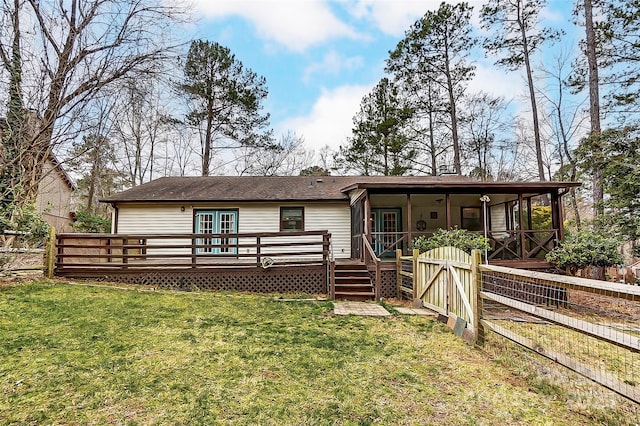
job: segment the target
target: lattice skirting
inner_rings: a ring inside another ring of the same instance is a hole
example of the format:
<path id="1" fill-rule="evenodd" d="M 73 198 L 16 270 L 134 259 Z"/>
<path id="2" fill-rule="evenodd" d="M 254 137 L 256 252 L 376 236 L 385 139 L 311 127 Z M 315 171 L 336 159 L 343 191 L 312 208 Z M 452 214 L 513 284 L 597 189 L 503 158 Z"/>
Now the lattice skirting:
<path id="1" fill-rule="evenodd" d="M 327 274 L 326 267 L 320 266 L 298 266 L 296 267 L 276 267 L 268 269 L 254 268 L 216 270 L 198 270 L 194 271 L 182 270 L 142 272 L 134 274 L 117 274 L 102 276 L 95 279 L 102 281 L 117 282 L 188 291 L 211 290 L 218 290 L 241 291 L 260 293 L 305 294 L 327 294 Z"/>
<path id="2" fill-rule="evenodd" d="M 386 270 L 381 270 L 381 297 L 389 299 L 390 298 L 397 298 L 397 285 L 396 270 L 388 270 L 384 269 Z M 375 285 L 375 271 L 369 270 L 369 274 L 370 278 L 372 284 Z"/>

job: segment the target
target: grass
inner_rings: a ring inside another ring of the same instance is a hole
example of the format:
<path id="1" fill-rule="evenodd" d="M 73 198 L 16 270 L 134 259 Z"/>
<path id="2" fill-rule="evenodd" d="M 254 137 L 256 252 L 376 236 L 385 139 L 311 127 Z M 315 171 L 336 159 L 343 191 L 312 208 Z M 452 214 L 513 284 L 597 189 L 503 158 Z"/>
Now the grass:
<path id="1" fill-rule="evenodd" d="M 155 292 L 72 285 L 50 280 L 0 287 L 0 424 L 319 424 L 323 425 L 412 424 L 464 425 L 523 424 L 548 425 L 602 424 L 601 420 L 568 408 L 556 389 L 530 385 L 531 381 L 490 358 L 488 352 L 466 345 L 441 324 L 428 318 L 396 315 L 384 319 L 333 315 L 331 302 L 281 301 L 277 297 L 231 293 L 189 293 Z"/>

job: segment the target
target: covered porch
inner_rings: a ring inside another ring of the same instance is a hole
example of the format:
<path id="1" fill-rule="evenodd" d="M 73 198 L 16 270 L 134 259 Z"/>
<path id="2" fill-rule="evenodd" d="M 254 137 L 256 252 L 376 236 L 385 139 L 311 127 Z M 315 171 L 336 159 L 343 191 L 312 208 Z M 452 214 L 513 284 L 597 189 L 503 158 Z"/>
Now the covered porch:
<path id="1" fill-rule="evenodd" d="M 381 183 L 362 183 L 350 188 L 351 198 L 351 257 L 371 264 L 371 259 L 394 260 L 397 249 L 409 255 L 412 240 L 422 235 L 431 236 L 439 229 L 449 229 L 458 228 L 476 232 L 487 237 L 491 247 L 486 253 L 488 263 L 524 268 L 541 268 L 548 267 L 545 257 L 563 237 L 563 212 L 561 198 L 571 188 L 580 184 L 572 182 L 524 182 L 516 183 L 455 181 L 428 185 L 411 183 L 388 185 Z"/>

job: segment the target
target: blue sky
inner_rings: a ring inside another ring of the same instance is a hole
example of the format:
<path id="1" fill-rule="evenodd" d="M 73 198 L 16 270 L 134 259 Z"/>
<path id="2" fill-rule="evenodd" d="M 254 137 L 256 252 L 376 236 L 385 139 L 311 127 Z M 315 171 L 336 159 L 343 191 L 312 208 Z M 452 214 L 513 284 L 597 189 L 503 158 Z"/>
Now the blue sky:
<path id="1" fill-rule="evenodd" d="M 345 0 L 333 1 L 311 0 L 194 0 L 194 14 L 198 20 L 194 37 L 215 41 L 229 48 L 244 65 L 266 78 L 270 94 L 264 108 L 271 114 L 271 123 L 277 135 L 290 131 L 304 137 L 307 148 L 317 150 L 326 145 L 333 149 L 346 142 L 352 128 L 352 118 L 358 110 L 360 101 L 384 75 L 384 64 L 389 52 L 403 37 L 406 30 L 428 10 L 436 10 L 441 0 Z M 492 59 L 477 57 L 476 62 L 476 77 L 471 84 L 471 90 L 485 90 L 522 104 L 525 109 L 524 84 L 520 73 L 509 73 L 494 66 Z M 567 33 L 560 45 L 565 49 L 574 49 L 580 35 L 571 23 L 572 0 L 551 0 L 543 14 L 546 24 L 558 28 L 564 28 Z M 484 2 L 471 0 L 478 25 L 477 11 Z"/>

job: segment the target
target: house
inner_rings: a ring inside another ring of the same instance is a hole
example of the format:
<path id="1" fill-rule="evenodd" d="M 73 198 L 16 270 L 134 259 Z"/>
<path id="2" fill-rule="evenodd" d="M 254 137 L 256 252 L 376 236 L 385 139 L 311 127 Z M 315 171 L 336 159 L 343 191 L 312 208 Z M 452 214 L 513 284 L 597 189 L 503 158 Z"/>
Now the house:
<path id="1" fill-rule="evenodd" d="M 36 199 L 36 209 L 43 215 L 43 219 L 51 226 L 60 232 L 70 232 L 72 229 L 71 225 L 73 218 L 72 195 L 76 188 L 75 184 L 54 155 L 51 153 L 43 168 L 43 174 L 38 186 L 38 191 Z"/>
<path id="2" fill-rule="evenodd" d="M 462 176 L 396 177 L 329 176 L 315 177 L 164 177 L 101 200 L 113 206 L 112 233 L 246 233 L 327 230 L 331 235 L 332 256 L 336 259 L 364 259 L 364 240 L 369 243 L 377 256 L 384 258 L 393 257 L 396 249 L 409 250 L 411 240 L 420 235 L 429 235 L 439 229 L 462 228 L 483 233 L 491 240 L 492 248 L 488 259 L 496 264 L 506 261 L 523 266 L 531 266 L 544 260 L 544 255 L 563 235 L 563 214 L 560 200 L 568 188 L 580 185 L 571 182 L 479 182 Z M 550 206 L 550 226 L 538 230 L 532 219 L 533 206 L 542 203 Z"/>
<path id="3" fill-rule="evenodd" d="M 61 164 L 53 153 L 49 153 L 43 166 L 42 175 L 38 187 L 35 203 L 37 211 L 42 214 L 44 220 L 51 226 L 60 232 L 70 232 L 73 219 L 72 214 L 72 195 L 76 188 L 75 184 L 71 178 L 66 172 Z M 6 126 L 6 120 L 0 117 L 0 139 Z"/>
<path id="4" fill-rule="evenodd" d="M 562 196 L 578 182 L 479 182 L 464 177 L 447 175 L 414 177 L 310 176 L 286 177 L 167 177 L 158 179 L 101 200 L 113 208 L 112 233 L 103 235 L 58 234 L 58 257 L 55 273 L 62 276 L 111 280 L 182 288 L 187 282 L 204 289 L 227 289 L 283 293 L 290 292 L 347 294 L 359 286 L 368 286 L 367 292 L 378 297 L 395 297 L 397 286 L 395 256 L 399 253 L 409 254 L 414 237 L 433 234 L 439 229 L 462 228 L 485 235 L 492 242 L 484 257 L 489 263 L 528 268 L 549 268 L 544 257 L 563 236 Z"/>

